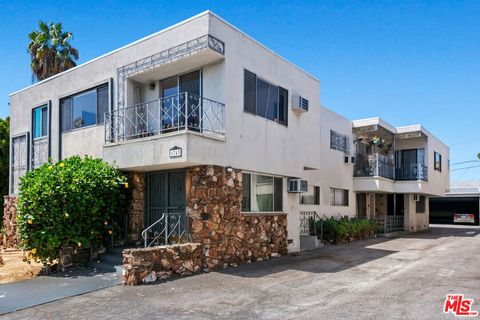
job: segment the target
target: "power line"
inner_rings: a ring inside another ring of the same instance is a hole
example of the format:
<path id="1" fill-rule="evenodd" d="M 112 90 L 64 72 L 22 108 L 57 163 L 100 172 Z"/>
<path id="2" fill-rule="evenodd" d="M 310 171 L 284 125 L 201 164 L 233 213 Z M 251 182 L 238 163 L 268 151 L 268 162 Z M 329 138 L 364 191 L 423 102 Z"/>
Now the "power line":
<path id="1" fill-rule="evenodd" d="M 457 162 L 455 163 L 449 165 L 452 166 L 462 164 L 476 162 L 480 162 L 480 160 L 470 160 L 468 161 Z"/>
<path id="2" fill-rule="evenodd" d="M 449 171 L 453 171 L 464 170 L 474 168 L 480 167 L 480 165 L 476 165 L 478 166 L 472 166 L 461 168 L 452 169 Z"/>

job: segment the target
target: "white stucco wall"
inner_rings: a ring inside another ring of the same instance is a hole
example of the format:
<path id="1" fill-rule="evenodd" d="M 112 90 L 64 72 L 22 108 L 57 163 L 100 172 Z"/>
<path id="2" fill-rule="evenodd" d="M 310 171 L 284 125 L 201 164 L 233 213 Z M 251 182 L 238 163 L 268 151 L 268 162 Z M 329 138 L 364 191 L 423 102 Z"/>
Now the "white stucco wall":
<path id="1" fill-rule="evenodd" d="M 423 230 L 428 229 L 429 225 L 429 199 L 427 195 L 425 202 L 425 212 L 416 212 L 416 201 L 414 201 L 414 194 L 405 194 L 404 198 L 405 212 L 404 221 L 404 225 L 405 231 L 411 232 L 415 232 Z"/>

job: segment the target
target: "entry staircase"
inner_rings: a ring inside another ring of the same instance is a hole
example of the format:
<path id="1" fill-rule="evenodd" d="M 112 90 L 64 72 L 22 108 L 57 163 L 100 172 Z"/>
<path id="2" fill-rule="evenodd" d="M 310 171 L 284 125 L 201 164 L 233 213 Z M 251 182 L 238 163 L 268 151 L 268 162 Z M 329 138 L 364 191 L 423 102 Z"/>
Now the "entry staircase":
<path id="1" fill-rule="evenodd" d="M 144 241 L 144 247 L 147 248 L 153 246 L 175 244 L 187 242 L 188 238 L 187 218 L 185 212 L 180 213 L 163 213 L 159 219 L 155 221 L 142 232 L 142 237 Z"/>
<path id="2" fill-rule="evenodd" d="M 322 221 L 322 220 L 316 211 L 300 211 L 300 250 L 302 251 L 316 249 L 324 246 L 323 241 L 323 224 L 318 222 Z"/>

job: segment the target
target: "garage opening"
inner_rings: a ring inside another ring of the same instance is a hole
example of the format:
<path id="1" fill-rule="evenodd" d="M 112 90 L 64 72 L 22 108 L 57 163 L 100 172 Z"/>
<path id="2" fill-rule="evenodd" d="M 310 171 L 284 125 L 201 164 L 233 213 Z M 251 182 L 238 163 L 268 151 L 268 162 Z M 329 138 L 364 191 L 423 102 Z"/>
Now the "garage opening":
<path id="1" fill-rule="evenodd" d="M 463 196 L 461 197 L 454 197 L 430 198 L 430 223 L 435 224 L 444 224 L 467 225 L 479 225 L 479 206 L 480 196 L 473 197 Z M 473 223 L 469 222 L 471 216 L 468 215 L 473 215 L 474 220 Z"/>

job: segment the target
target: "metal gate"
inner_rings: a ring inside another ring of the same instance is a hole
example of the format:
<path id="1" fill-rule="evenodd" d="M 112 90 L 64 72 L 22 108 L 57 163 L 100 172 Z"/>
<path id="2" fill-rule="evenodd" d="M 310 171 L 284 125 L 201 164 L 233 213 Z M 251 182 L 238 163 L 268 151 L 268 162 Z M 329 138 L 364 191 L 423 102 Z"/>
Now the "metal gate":
<path id="1" fill-rule="evenodd" d="M 185 170 L 173 170 L 171 171 L 165 171 L 149 173 L 147 177 L 147 194 L 144 238 L 146 246 L 152 244 L 157 245 L 162 244 L 177 243 L 186 241 L 187 233 L 186 201 L 185 182 Z"/>
<path id="2" fill-rule="evenodd" d="M 19 188 L 19 179 L 26 173 L 28 169 L 28 165 L 27 161 L 28 157 L 28 137 L 26 134 L 18 136 L 12 138 L 11 163 L 11 184 L 10 193 L 14 194 L 18 194 Z"/>

